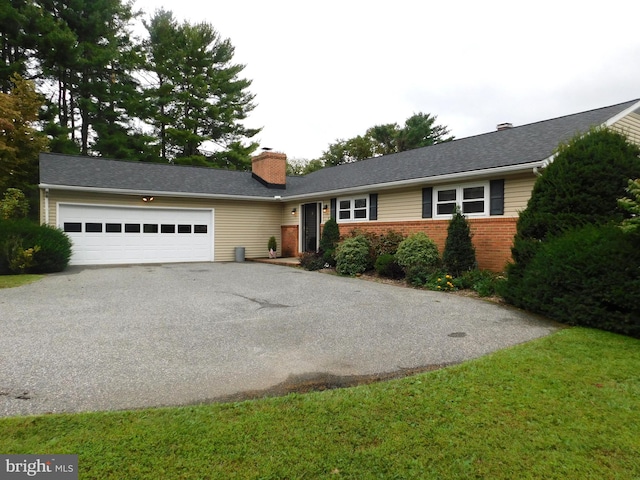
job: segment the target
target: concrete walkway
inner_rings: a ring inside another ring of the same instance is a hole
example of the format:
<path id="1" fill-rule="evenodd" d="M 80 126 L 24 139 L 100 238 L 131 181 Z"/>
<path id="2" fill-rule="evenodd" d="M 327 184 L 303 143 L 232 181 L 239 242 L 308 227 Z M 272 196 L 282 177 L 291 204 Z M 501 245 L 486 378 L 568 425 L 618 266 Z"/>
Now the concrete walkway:
<path id="1" fill-rule="evenodd" d="M 275 265 L 248 262 L 157 265 L 104 268 L 73 268 L 30 285 L 0 291 L 0 416 L 133 408 L 187 404 L 295 390 L 297 384 L 319 381 L 335 384 L 361 376 L 387 377 L 462 361 L 549 334 L 558 328 L 556 324 L 511 308 L 461 296 L 399 287 Z"/>

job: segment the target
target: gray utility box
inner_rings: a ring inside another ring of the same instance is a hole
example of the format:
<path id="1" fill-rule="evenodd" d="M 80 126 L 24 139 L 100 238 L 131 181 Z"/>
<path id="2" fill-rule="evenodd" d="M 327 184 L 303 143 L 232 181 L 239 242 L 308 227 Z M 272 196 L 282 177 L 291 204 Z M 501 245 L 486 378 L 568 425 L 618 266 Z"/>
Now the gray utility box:
<path id="1" fill-rule="evenodd" d="M 245 260 L 245 247 L 235 247 L 235 262 L 244 262 Z"/>

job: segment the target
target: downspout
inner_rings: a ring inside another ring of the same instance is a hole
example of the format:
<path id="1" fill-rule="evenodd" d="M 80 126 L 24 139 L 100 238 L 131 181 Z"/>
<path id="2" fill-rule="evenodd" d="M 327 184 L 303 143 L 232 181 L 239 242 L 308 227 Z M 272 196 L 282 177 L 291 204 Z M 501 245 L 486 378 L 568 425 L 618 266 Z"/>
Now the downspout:
<path id="1" fill-rule="evenodd" d="M 45 224 L 49 226 L 49 188 L 45 188 L 44 198 L 45 218 Z"/>
<path id="2" fill-rule="evenodd" d="M 542 175 L 541 171 L 540 173 L 538 167 L 533 167 L 533 171 L 534 175 L 538 177 Z"/>

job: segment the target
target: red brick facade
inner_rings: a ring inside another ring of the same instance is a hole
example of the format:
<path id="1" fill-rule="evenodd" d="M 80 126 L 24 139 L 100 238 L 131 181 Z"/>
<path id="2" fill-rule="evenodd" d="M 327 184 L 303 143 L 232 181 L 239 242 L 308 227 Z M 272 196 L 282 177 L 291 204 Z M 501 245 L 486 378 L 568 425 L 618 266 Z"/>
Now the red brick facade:
<path id="1" fill-rule="evenodd" d="M 505 265 L 511 260 L 511 249 L 516 231 L 517 218 L 492 218 L 477 218 L 468 220 L 472 233 L 472 240 L 476 250 L 476 257 L 479 269 L 484 269 L 501 272 L 505 269 Z M 421 221 L 349 223 L 339 225 L 341 235 L 349 234 L 351 230 L 356 229 L 381 234 L 391 230 L 407 235 L 418 232 L 423 232 L 435 241 L 441 254 L 443 252 L 447 234 L 449 220 L 425 220 Z"/>
<path id="2" fill-rule="evenodd" d="M 476 250 L 476 257 L 479 268 L 499 272 L 504 271 L 506 265 L 511 259 L 511 249 L 516 231 L 517 218 L 512 217 L 506 218 L 490 217 L 468 219 L 472 233 L 472 240 Z M 435 241 L 441 254 L 443 251 L 447 236 L 448 220 L 422 220 L 420 221 L 345 223 L 339 224 L 340 234 L 347 235 L 355 229 L 381 234 L 391 230 L 401 233 L 406 236 L 418 232 L 423 232 Z M 281 226 L 282 250 L 282 256 L 291 257 L 299 255 L 299 229 L 297 225 Z"/>
<path id="3" fill-rule="evenodd" d="M 298 226 L 296 225 L 290 226 L 292 225 L 285 226 L 284 224 L 281 228 L 281 255 L 284 257 L 296 257 L 299 255 L 298 244 L 299 246 L 298 237 Z"/>

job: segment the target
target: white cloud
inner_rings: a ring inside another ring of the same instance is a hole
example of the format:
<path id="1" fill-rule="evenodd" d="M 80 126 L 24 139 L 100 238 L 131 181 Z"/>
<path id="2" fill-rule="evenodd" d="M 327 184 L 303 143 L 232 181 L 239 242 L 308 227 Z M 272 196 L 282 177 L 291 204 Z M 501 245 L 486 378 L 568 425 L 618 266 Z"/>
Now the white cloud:
<path id="1" fill-rule="evenodd" d="M 287 153 L 292 158 L 317 158 L 333 140 L 356 136 L 377 123 L 401 123 L 414 112 L 432 113 L 459 138 L 493 130 L 497 123 L 508 121 L 518 125 L 613 104 L 640 97 L 640 40 L 635 23 L 640 13 L 640 2 L 632 0 L 611 0 L 606 2 L 562 0 L 533 2 L 452 0 L 438 3 L 413 0 L 379 1 L 343 1 L 329 0 L 319 3 L 275 0 L 271 2 L 253 0 L 205 3 L 200 0 L 137 0 L 135 6 L 150 14 L 159 6 L 172 11 L 177 18 L 210 23 L 236 47 L 235 61 L 246 65 L 243 76 L 253 81 L 251 89 L 258 105 L 246 124 L 265 127 L 258 137 L 261 144 Z"/>

